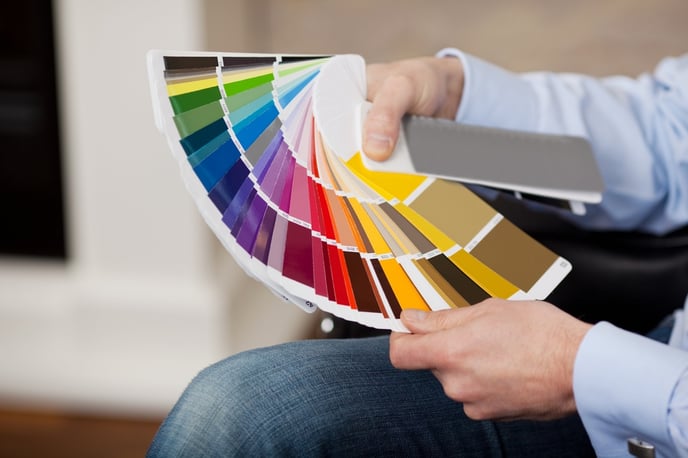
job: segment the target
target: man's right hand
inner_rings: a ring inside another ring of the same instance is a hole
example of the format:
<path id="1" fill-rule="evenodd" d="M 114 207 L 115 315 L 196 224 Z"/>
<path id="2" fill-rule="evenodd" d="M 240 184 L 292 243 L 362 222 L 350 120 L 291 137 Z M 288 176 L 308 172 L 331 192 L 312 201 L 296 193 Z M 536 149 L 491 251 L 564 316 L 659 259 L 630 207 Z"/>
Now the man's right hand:
<path id="1" fill-rule="evenodd" d="M 424 116 L 453 119 L 459 106 L 464 84 L 464 75 L 461 61 L 454 57 L 436 58 L 432 56 L 378 64 L 367 65 L 367 93 L 372 105 L 363 127 L 363 149 L 369 158 L 380 161 L 387 159 L 394 149 L 399 133 L 401 119 L 407 113 Z"/>

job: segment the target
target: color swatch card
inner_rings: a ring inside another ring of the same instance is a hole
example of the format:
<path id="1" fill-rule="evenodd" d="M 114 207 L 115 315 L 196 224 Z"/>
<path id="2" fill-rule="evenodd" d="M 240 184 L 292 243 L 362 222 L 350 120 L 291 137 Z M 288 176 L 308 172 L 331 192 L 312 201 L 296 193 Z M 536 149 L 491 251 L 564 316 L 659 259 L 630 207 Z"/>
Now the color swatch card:
<path id="1" fill-rule="evenodd" d="M 337 316 L 373 327 L 405 331 L 398 317 L 403 309 L 437 310 L 470 305 L 490 297 L 518 299 L 544 299 L 572 269 L 570 263 L 536 242 L 460 183 L 426 175 L 375 170 L 366 167 L 360 144 L 360 112 L 366 98 L 365 62 L 355 55 L 311 56 L 220 53 L 189 53 L 150 51 L 148 58 L 155 119 L 180 167 L 184 182 L 206 222 L 243 269 L 284 299 L 310 311 L 320 308 Z"/>

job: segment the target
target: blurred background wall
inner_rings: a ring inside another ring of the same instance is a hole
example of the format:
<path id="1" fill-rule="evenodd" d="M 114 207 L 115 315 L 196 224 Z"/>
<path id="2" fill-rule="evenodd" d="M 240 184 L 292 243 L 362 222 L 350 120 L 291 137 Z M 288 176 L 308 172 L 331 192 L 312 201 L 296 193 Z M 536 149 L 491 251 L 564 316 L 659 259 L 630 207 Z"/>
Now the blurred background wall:
<path id="1" fill-rule="evenodd" d="M 658 0 L 650 2 L 638 0 L 583 0 L 574 2 L 562 0 L 524 0 L 516 2 L 493 0 L 472 1 L 360 0 L 252 0 L 238 1 L 206 0 L 204 4 L 208 48 L 243 51 L 337 53 L 358 53 L 371 62 L 432 54 L 445 46 L 454 46 L 516 71 L 547 70 L 585 72 L 597 75 L 613 73 L 635 74 L 652 69 L 657 60 L 666 55 L 684 53 L 688 35 L 685 25 L 688 18 L 688 4 L 681 0 Z"/>
<path id="2" fill-rule="evenodd" d="M 67 252 L 64 259 L 0 254 L 0 407 L 43 409 L 48 408 L 111 415 L 162 418 L 191 377 L 205 365 L 239 350 L 308 336 L 315 324 L 313 317 L 278 301 L 264 288 L 245 277 L 205 227 L 187 195 L 163 138 L 154 127 L 144 55 L 151 48 L 198 50 L 301 53 L 359 53 L 371 62 L 431 54 L 446 46 L 454 46 L 517 71 L 548 70 L 633 75 L 652 69 L 661 57 L 688 51 L 688 3 L 683 0 L 583 0 L 575 2 L 556 0 L 495 1 L 327 0 L 54 0 L 53 5 Z"/>

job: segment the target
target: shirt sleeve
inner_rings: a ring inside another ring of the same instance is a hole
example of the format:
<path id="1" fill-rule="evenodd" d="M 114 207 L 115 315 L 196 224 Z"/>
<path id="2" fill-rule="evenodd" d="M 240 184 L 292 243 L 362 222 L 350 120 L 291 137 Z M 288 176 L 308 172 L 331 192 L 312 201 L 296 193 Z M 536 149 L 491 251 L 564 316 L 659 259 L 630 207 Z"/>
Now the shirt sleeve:
<path id="1" fill-rule="evenodd" d="M 684 351 L 620 329 L 604 321 L 594 326 L 585 337 L 579 349 L 575 363 L 573 384 L 577 409 L 597 454 L 601 457 L 617 457 L 628 456 L 627 440 L 633 436 L 654 444 L 658 457 L 688 457 L 685 422 L 688 396 L 688 352 Z"/>
<path id="2" fill-rule="evenodd" d="M 587 206 L 585 215 L 562 214 L 580 226 L 592 229 L 638 230 L 656 234 L 665 233 L 688 224 L 688 54 L 681 57 L 664 59 L 652 73 L 633 78 L 624 77 L 594 78 L 583 75 L 541 72 L 516 74 L 457 50 L 448 48 L 440 51 L 439 56 L 453 56 L 462 60 L 465 75 L 464 92 L 455 120 L 462 123 L 536 132 L 582 136 L 589 140 L 599 165 L 605 184 L 602 203 Z"/>

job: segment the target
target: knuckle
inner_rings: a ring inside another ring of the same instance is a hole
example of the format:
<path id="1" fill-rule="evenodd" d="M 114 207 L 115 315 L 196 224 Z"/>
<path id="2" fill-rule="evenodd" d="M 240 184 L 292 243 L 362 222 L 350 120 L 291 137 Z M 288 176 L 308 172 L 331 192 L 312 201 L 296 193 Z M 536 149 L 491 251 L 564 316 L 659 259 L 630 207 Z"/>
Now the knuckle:
<path id="1" fill-rule="evenodd" d="M 431 314 L 431 319 L 433 319 L 434 323 L 434 327 L 437 329 L 445 329 L 448 324 L 447 314 L 442 312 L 444 312 L 445 311 L 440 311 Z"/>
<path id="2" fill-rule="evenodd" d="M 390 363 L 395 367 L 400 367 L 403 363 L 403 355 L 401 351 L 399 343 L 395 341 L 390 341 L 389 353 Z"/>
<path id="3" fill-rule="evenodd" d="M 442 386 L 445 395 L 454 401 L 463 402 L 467 402 L 471 401 L 469 386 L 466 384 L 466 380 L 460 376 L 444 372 L 439 374 L 438 378 Z"/>
<path id="4" fill-rule="evenodd" d="M 444 330 L 458 326 L 458 317 L 457 313 L 462 313 L 464 310 L 456 309 L 449 310 L 445 310 L 432 312 L 429 316 L 432 323 L 432 327 L 437 330 Z"/>
<path id="5" fill-rule="evenodd" d="M 383 83 L 385 89 L 398 93 L 400 92 L 407 93 L 413 90 L 414 86 L 413 77 L 405 72 L 395 73 L 387 77 Z"/>
<path id="6" fill-rule="evenodd" d="M 412 83 L 413 79 L 410 72 L 401 72 L 393 74 L 389 78 L 390 84 L 401 85 L 409 85 Z"/>
<path id="7" fill-rule="evenodd" d="M 490 418 L 489 412 L 481 404 L 469 403 L 464 403 L 463 407 L 465 415 L 473 420 L 479 421 L 482 420 L 486 420 Z"/>
<path id="8" fill-rule="evenodd" d="M 463 391 L 458 384 L 454 383 L 443 383 L 443 390 L 446 396 L 451 399 L 457 401 L 464 401 L 464 395 Z"/>

